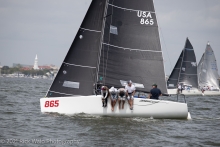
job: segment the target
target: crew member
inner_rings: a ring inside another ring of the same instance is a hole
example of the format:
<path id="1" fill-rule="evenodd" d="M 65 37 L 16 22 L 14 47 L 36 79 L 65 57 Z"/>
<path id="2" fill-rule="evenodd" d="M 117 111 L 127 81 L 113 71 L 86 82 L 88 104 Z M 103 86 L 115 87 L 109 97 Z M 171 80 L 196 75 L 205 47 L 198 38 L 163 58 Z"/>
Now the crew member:
<path id="1" fill-rule="evenodd" d="M 206 87 L 204 85 L 202 88 L 202 94 L 204 94 L 204 92 L 206 89 Z"/>
<path id="2" fill-rule="evenodd" d="M 102 86 L 101 90 L 101 94 L 102 98 L 101 96 L 103 105 L 102 107 L 106 107 L 107 105 L 107 100 L 109 95 L 109 91 L 107 86 Z"/>
<path id="3" fill-rule="evenodd" d="M 126 90 L 124 88 L 120 88 L 119 90 L 118 88 L 118 99 L 119 105 L 119 109 L 122 109 L 120 108 L 124 109 L 124 106 L 126 94 Z M 122 103 L 122 108 L 121 105 L 121 101 Z"/>
<path id="4" fill-rule="evenodd" d="M 210 89 L 212 92 L 214 88 L 212 85 Z"/>
<path id="5" fill-rule="evenodd" d="M 182 93 L 183 88 L 181 84 L 179 84 L 178 87 L 178 94 L 181 92 Z"/>
<path id="6" fill-rule="evenodd" d="M 210 89 L 208 85 L 207 87 L 207 91 L 210 91 Z"/>
<path id="7" fill-rule="evenodd" d="M 133 85 L 131 80 L 129 81 L 128 81 L 127 85 L 125 87 L 127 99 L 130 106 L 130 110 L 133 110 L 133 103 L 135 91 L 136 89 L 134 85 Z"/>
<path id="8" fill-rule="evenodd" d="M 116 88 L 112 87 L 109 89 L 110 94 L 111 102 L 112 109 L 110 110 L 114 111 L 114 107 L 117 101 L 118 97 L 117 91 L 118 92 Z"/>
<path id="9" fill-rule="evenodd" d="M 151 88 L 150 93 L 148 98 L 153 99 L 154 99 L 158 100 L 160 95 L 161 97 L 162 95 L 161 90 L 157 88 L 157 84 L 153 84 L 152 86 L 152 90 Z"/>

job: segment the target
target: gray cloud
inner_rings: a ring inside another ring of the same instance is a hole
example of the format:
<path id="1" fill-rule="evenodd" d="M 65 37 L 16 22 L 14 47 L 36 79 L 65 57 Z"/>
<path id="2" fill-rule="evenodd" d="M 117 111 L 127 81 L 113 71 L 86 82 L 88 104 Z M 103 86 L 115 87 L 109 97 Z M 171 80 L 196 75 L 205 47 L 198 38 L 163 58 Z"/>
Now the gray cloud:
<path id="1" fill-rule="evenodd" d="M 4 65 L 12 66 L 12 63 L 33 64 L 34 62 L 35 55 L 38 54 L 39 64 L 54 64 L 60 66 L 72 42 L 79 27 L 90 4 L 91 0 L 67 0 L 63 1 L 57 0 L 9 0 L 0 0 L 0 62 Z M 186 37 L 188 36 L 195 50 L 198 63 L 205 49 L 207 41 L 210 41 L 218 62 L 218 68 L 220 64 L 220 14 L 220 0 L 186 0 L 182 1 L 178 0 L 154 0 L 158 19 L 159 20 L 162 45 L 165 61 L 166 72 L 169 73 L 175 64 L 184 45 Z M 172 66 L 170 65 L 168 55 L 169 54 Z"/>

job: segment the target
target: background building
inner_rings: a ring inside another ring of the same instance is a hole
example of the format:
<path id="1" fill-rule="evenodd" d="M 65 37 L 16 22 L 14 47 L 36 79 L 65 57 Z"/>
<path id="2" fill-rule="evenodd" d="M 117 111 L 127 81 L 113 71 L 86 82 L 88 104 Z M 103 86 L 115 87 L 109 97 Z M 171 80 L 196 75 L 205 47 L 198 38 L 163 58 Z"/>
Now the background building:
<path id="1" fill-rule="evenodd" d="M 38 63 L 38 59 L 36 54 L 34 65 L 33 69 L 35 70 L 39 70 Z"/>

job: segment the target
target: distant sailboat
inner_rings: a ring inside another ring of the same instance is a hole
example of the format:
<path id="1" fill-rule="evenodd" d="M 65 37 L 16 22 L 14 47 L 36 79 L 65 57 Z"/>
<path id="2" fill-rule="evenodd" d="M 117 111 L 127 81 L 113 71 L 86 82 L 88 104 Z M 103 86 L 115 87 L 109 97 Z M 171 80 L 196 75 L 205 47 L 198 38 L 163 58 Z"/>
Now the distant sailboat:
<path id="1" fill-rule="evenodd" d="M 134 110 L 131 111 L 127 104 L 123 110 L 119 110 L 116 105 L 113 113 L 109 103 L 107 108 L 101 107 L 101 95 L 94 95 L 94 89 L 97 90 L 100 83 L 107 86 L 124 87 L 124 83 L 129 80 L 134 82 L 137 91 L 147 93 L 149 92 L 153 83 L 157 83 L 163 94 L 167 93 L 163 60 L 159 35 L 158 26 L 153 0 L 93 0 L 83 21 L 58 73 L 47 93 L 45 98 L 40 98 L 41 106 L 41 112 L 56 112 L 66 114 L 86 113 L 94 115 L 139 116 L 158 118 L 187 118 L 188 114 L 188 108 L 186 103 L 181 103 L 169 101 L 145 99 L 139 98 L 134 98 Z M 96 94 L 100 93 L 96 91 Z"/>
<path id="2" fill-rule="evenodd" d="M 201 94 L 198 90 L 198 82 L 197 69 L 197 65 L 195 53 L 193 47 L 188 38 L 187 37 L 186 42 L 184 48 L 181 53 L 175 66 L 167 82 L 168 92 L 170 94 L 177 94 L 177 88 L 180 83 L 184 89 L 183 92 L 183 94 L 190 94 L 188 95 L 196 94 L 200 93 Z"/>
<path id="3" fill-rule="evenodd" d="M 210 43 L 207 43 L 206 50 L 205 48 L 205 53 L 203 54 L 201 59 L 198 65 L 198 75 L 199 87 L 202 88 L 205 86 L 205 90 L 206 89 L 204 93 L 206 95 L 220 95 L 219 88 L 219 78 L 217 64 L 216 59 L 214 53 L 214 52 L 211 47 Z"/>

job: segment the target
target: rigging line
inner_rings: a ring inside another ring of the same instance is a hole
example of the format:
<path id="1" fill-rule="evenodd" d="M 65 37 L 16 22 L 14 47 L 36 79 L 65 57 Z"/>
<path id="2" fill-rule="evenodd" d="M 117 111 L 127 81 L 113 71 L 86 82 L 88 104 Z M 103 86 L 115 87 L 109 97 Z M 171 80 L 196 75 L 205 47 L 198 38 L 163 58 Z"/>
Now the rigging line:
<path id="1" fill-rule="evenodd" d="M 160 27 L 159 26 L 161 26 L 160 23 L 159 24 L 159 19 L 157 19 L 158 23 L 158 25 L 159 28 L 161 32 L 164 43 L 166 52 L 169 60 L 170 66 L 170 75 L 172 71 L 172 65 L 168 51 L 164 37 L 162 30 L 162 28 Z M 158 16 L 158 15 L 157 14 L 157 16 Z"/>
<path id="2" fill-rule="evenodd" d="M 105 64 L 104 57 L 105 53 L 104 52 L 104 45 L 102 49 L 103 51 L 102 50 L 103 55 L 102 58 L 103 56 L 103 62 L 102 60 L 103 64 L 103 68 L 102 71 L 103 69 L 102 74 L 102 79 L 103 81 L 103 77 L 105 82 L 104 73 L 104 62 Z M 105 14 L 106 16 L 108 12 L 108 8 L 109 0 L 106 0 L 106 10 Z M 104 20 L 104 27 L 106 25 L 107 21 L 106 22 L 106 17 L 104 17 L 105 22 Z M 101 38 L 104 38 L 105 31 L 105 27 L 103 30 L 103 37 Z M 100 43 L 102 46 L 102 43 L 103 39 Z M 102 80 L 103 84 L 104 84 L 104 83 Z"/>
<path id="3" fill-rule="evenodd" d="M 106 62 L 106 66 L 104 72 L 104 78 L 105 76 L 104 80 L 104 84 L 105 86 L 106 76 L 106 72 L 107 68 L 108 64 L 107 66 L 108 60 L 108 58 L 109 46 L 108 46 L 107 55 Z M 112 14 L 111 12 L 112 16 L 111 14 L 111 20 L 110 24 L 112 24 L 112 17 L 114 13 L 113 12 L 113 6 L 112 8 Z M 109 37 L 108 44 L 110 43 L 110 29 L 109 32 Z M 113 5 L 114 1 L 114 0 L 112 2 Z"/>

